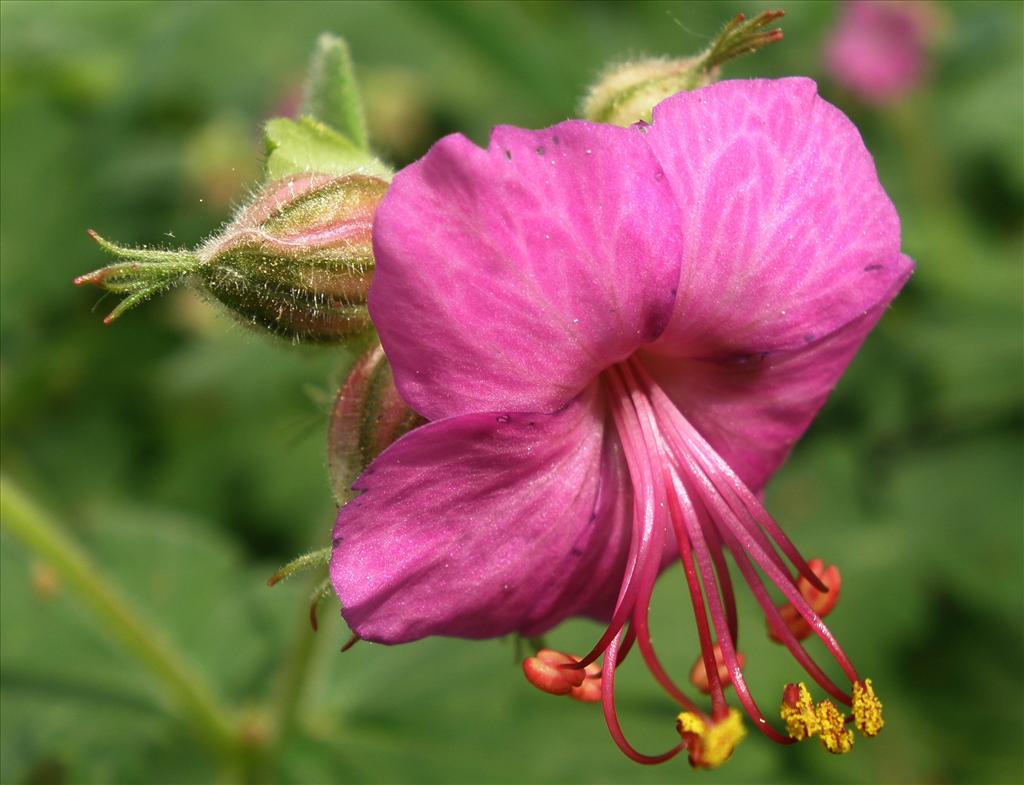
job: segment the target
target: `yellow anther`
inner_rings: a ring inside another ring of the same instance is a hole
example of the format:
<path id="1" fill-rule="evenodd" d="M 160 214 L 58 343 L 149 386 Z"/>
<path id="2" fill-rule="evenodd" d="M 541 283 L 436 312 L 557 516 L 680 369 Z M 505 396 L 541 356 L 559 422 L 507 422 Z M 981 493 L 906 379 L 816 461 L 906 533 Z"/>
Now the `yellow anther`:
<path id="1" fill-rule="evenodd" d="M 736 746 L 746 733 L 740 712 L 735 709 L 730 709 L 728 715 L 721 721 L 706 722 L 698 715 L 692 712 L 682 712 L 677 719 L 677 729 L 687 745 L 691 766 L 713 770 L 723 764 L 732 754 Z"/>
<path id="2" fill-rule="evenodd" d="M 703 720 L 696 714 L 692 712 L 681 712 L 677 718 L 677 729 L 680 734 L 692 734 L 698 737 L 703 737 L 706 730 L 706 726 Z"/>
<path id="3" fill-rule="evenodd" d="M 818 732 L 822 743 L 826 750 L 833 754 L 845 754 L 852 749 L 854 739 L 852 731 L 845 728 L 844 716 L 831 701 L 825 700 L 818 703 L 815 713 L 818 725 Z"/>
<path id="4" fill-rule="evenodd" d="M 786 724 L 787 732 L 790 737 L 800 741 L 818 733 L 819 725 L 810 694 L 805 684 L 801 682 L 797 684 L 787 684 L 784 690 L 780 713 L 781 717 Z"/>
<path id="5" fill-rule="evenodd" d="M 884 719 L 882 715 L 882 704 L 875 694 L 870 678 L 863 681 L 857 681 L 853 683 L 852 698 L 853 713 L 856 727 L 865 737 L 872 737 L 878 734 L 884 725 Z"/>

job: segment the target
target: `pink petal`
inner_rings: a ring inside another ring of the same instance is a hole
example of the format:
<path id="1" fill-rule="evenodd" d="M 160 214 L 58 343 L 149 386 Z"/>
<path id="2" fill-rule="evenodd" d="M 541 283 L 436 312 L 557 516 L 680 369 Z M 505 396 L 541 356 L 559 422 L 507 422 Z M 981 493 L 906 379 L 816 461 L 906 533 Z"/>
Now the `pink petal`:
<path id="1" fill-rule="evenodd" d="M 739 358 L 729 361 L 710 359 L 696 360 L 673 358 L 649 352 L 641 354 L 644 364 L 683 414 L 739 476 L 752 491 L 759 491 L 788 455 L 793 445 L 807 428 L 866 336 L 883 314 L 887 303 L 904 282 L 898 281 L 884 302 L 832 334 L 800 349 Z"/>
<path id="2" fill-rule="evenodd" d="M 627 557 L 631 497 L 613 429 L 607 429 L 601 390 L 595 385 L 555 415 L 469 414 L 430 423 L 399 440 L 375 461 L 354 487 L 365 492 L 339 511 L 330 574 L 347 622 L 363 639 L 397 644 L 434 634 L 476 638 L 492 637 L 517 631 L 535 635 L 576 613 L 609 614 Z"/>
<path id="3" fill-rule="evenodd" d="M 900 230 L 896 213 L 877 180 L 874 165 L 854 126 L 837 110 L 817 97 L 814 83 L 805 79 L 729 82 L 673 97 L 657 107 L 647 136 L 681 204 L 684 247 L 677 303 L 671 321 L 660 339 L 644 352 L 645 363 L 688 418 L 753 490 L 761 488 L 808 425 L 863 340 L 912 271 L 912 262 L 899 252 Z"/>
<path id="4" fill-rule="evenodd" d="M 660 335 L 671 307 L 678 273 L 680 237 L 664 228 L 679 224 L 677 207 L 656 161 L 637 130 L 569 121 L 540 132 L 498 127 L 484 151 L 460 135 L 440 140 L 425 157 L 397 175 L 377 213 L 373 234 L 377 266 L 369 297 L 370 311 L 395 374 L 396 385 L 407 402 L 428 419 L 492 410 L 555 412 L 571 400 L 603 369 Z"/>
<path id="5" fill-rule="evenodd" d="M 647 139 L 662 165 L 681 207 L 683 248 L 678 297 L 671 320 L 654 350 L 675 356 L 697 358 L 740 358 L 796 348 L 823 338 L 893 296 L 910 272 L 911 262 L 900 253 L 900 229 L 897 213 L 878 181 L 873 161 L 854 126 L 841 112 L 817 96 L 815 84 L 806 78 L 730 81 L 673 97 L 656 106 Z"/>

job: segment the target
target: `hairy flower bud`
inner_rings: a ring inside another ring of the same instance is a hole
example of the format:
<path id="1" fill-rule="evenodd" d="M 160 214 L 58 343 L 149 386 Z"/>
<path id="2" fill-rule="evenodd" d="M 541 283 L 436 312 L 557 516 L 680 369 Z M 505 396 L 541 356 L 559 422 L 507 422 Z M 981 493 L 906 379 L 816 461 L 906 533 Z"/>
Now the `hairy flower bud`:
<path id="1" fill-rule="evenodd" d="M 765 11 L 747 22 L 742 13 L 730 20 L 702 54 L 681 59 L 651 58 L 614 65 L 606 69 L 583 101 L 582 113 L 585 118 L 593 121 L 627 126 L 639 121 L 650 121 L 653 107 L 666 98 L 679 92 L 698 89 L 717 81 L 721 64 L 742 54 L 752 52 L 782 38 L 782 30 L 763 31 L 764 27 L 783 15 L 783 11 Z"/>
<path id="2" fill-rule="evenodd" d="M 193 253 L 122 248 L 93 235 L 106 251 L 126 261 L 78 278 L 75 283 L 88 283 L 129 295 L 106 319 L 111 321 L 127 309 L 161 291 L 187 281 L 195 285 L 245 323 L 293 341 L 332 343 L 355 339 L 373 330 L 365 304 L 373 267 L 371 232 L 374 213 L 388 186 L 384 180 L 362 174 L 334 175 L 307 173 L 267 183 L 253 202 L 243 208 L 227 227 Z"/>
<path id="3" fill-rule="evenodd" d="M 355 362 L 339 392 L 332 412 L 328 433 L 328 462 L 333 489 L 339 503 L 345 503 L 353 497 L 352 484 L 373 459 L 392 443 L 407 432 L 425 421 L 403 401 L 394 385 L 390 366 L 378 341 Z"/>
<path id="4" fill-rule="evenodd" d="M 373 267 L 371 232 L 374 213 L 388 186 L 383 180 L 359 174 L 340 176 L 307 174 L 269 183 L 261 195 L 238 215 L 223 233 L 200 248 L 198 275 L 206 291 L 249 323 L 291 339 L 332 342 L 367 333 L 372 327 L 365 303 Z"/>

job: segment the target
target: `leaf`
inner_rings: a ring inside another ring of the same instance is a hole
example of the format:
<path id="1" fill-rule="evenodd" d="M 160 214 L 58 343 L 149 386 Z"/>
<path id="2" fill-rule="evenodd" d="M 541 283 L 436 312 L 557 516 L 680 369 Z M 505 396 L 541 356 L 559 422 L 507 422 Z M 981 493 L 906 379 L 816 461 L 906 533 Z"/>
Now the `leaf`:
<path id="1" fill-rule="evenodd" d="M 357 147 L 365 151 L 369 149 L 365 118 L 358 86 L 354 77 L 352 63 L 348 47 L 344 39 L 324 32 L 318 39 L 308 73 L 302 112 L 343 135 Z"/>
<path id="2" fill-rule="evenodd" d="M 0 739 L 0 782 L 24 782 L 40 771 L 59 771 L 66 782 L 152 782 L 155 760 L 166 782 L 211 782 L 216 775 L 216 764 L 174 706 L 173 697 L 116 642 L 96 625 L 96 619 L 47 565 L 34 559 L 19 542 L 4 536 L 0 553 L 0 605 L 6 630 L 0 642 L 0 719 L 5 730 Z M 103 522 L 85 527 L 83 540 L 94 560 L 138 609 L 192 660 L 195 668 L 229 699 L 254 702 L 267 695 L 282 655 L 280 629 L 291 629 L 297 603 L 296 591 L 286 587 L 270 592 L 264 585 L 269 569 L 246 570 L 238 550 L 207 527 L 183 516 L 108 505 L 89 517 Z"/>
<path id="3" fill-rule="evenodd" d="M 303 117 L 296 121 L 285 118 L 274 118 L 265 125 L 265 138 L 267 151 L 266 178 L 273 180 L 304 172 L 314 172 L 342 175 L 355 172 L 390 179 L 391 171 L 387 166 L 334 130 L 311 117 Z"/>

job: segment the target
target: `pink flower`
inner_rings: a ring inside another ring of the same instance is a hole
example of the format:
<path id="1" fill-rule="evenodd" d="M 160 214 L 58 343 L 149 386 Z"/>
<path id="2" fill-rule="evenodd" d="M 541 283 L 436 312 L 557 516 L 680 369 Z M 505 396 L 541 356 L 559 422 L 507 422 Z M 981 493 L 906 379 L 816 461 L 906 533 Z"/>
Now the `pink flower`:
<path id="1" fill-rule="evenodd" d="M 458 134 L 439 141 L 424 158 L 397 175 L 375 218 L 376 270 L 368 302 L 402 397 L 430 422 L 402 438 L 376 460 L 354 486 L 363 493 L 340 510 L 330 571 L 348 623 L 362 639 L 394 644 L 433 635 L 485 638 L 512 633 L 537 636 L 570 616 L 587 615 L 608 625 L 590 654 L 566 665 L 551 651 L 525 666 L 532 682 L 551 692 L 599 694 L 613 739 L 635 760 L 654 763 L 687 748 L 695 765 L 713 765 L 728 756 L 739 721 L 726 707 L 715 647 L 746 711 L 767 736 L 790 741 L 766 723 L 747 687 L 735 648 L 737 625 L 733 588 L 723 556 L 729 550 L 775 631 L 813 678 L 838 700 L 851 699 L 813 663 L 776 609 L 754 567 L 762 570 L 824 642 L 852 683 L 859 676 L 796 585 L 801 580 L 825 588 L 759 501 L 759 492 L 808 425 L 862 341 L 911 273 L 912 262 L 900 252 L 900 225 L 855 127 L 804 79 L 726 82 L 673 97 L 655 107 L 652 124 L 623 128 L 571 120 L 542 131 L 497 127 L 485 151 Z M 712 710 L 705 714 L 673 683 L 656 657 L 648 630 L 647 607 L 658 573 L 677 558 L 682 560 L 704 654 Z M 614 706 L 614 668 L 634 641 L 653 675 L 686 711 L 680 718 L 681 744 L 660 757 L 637 753 L 620 732 Z M 586 672 L 558 683 L 556 668 Z M 585 668 L 603 655 L 601 676 Z"/>
<path id="2" fill-rule="evenodd" d="M 929 5 L 921 2 L 874 0 L 853 0 L 844 4 L 840 21 L 833 35 L 826 45 L 826 62 L 836 81 L 870 103 L 883 104 L 899 98 L 917 85 L 926 70 L 926 40 L 932 23 Z"/>

